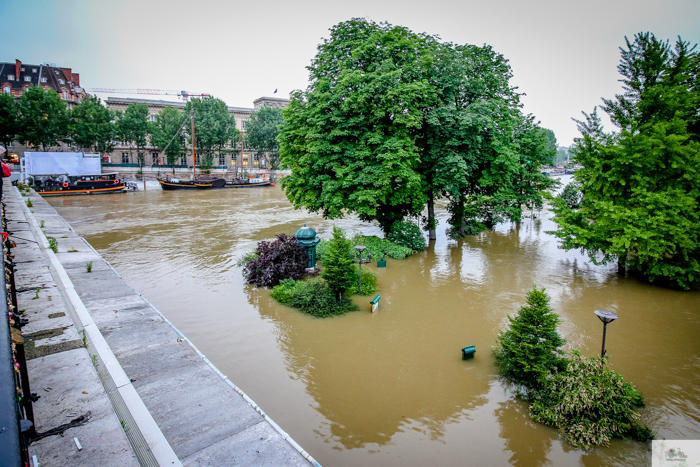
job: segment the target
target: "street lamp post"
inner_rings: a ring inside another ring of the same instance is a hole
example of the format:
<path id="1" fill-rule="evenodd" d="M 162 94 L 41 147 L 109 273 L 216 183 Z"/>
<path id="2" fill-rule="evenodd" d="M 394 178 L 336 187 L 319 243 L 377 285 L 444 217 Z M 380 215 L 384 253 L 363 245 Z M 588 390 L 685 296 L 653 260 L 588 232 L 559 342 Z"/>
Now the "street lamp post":
<path id="1" fill-rule="evenodd" d="M 367 263 L 371 262 L 371 255 L 372 254 L 368 253 L 368 258 L 365 260 L 362 259 L 362 255 L 363 251 L 367 248 L 363 245 L 358 245 L 354 247 L 358 252 L 359 256 L 358 263 L 358 271 L 359 279 L 358 290 L 358 294 L 361 293 L 361 264 L 363 263 Z"/>
<path id="2" fill-rule="evenodd" d="M 600 310 L 595 310 L 594 312 L 598 317 L 604 324 L 603 340 L 602 343 L 601 357 L 604 357 L 606 355 L 605 346 L 606 332 L 607 328 L 607 324 L 619 318 L 617 314 L 608 311 Z"/>

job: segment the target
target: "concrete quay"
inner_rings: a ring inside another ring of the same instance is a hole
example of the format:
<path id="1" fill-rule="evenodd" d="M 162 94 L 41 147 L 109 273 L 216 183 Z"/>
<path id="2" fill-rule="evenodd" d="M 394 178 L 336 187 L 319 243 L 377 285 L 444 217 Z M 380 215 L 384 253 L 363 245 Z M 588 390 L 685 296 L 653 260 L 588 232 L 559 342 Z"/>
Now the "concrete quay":
<path id="1" fill-rule="evenodd" d="M 305 466 L 320 465 L 214 365 L 147 300 L 127 285 L 110 265 L 56 213 L 53 208 L 34 192 L 23 194 L 15 187 L 3 184 L 5 211 L 15 264 L 19 308 L 30 321 L 23 329 L 31 390 L 42 397 L 34 404 L 36 428 L 40 433 L 89 413 L 88 422 L 33 442 L 30 446 L 30 456 L 35 456 L 39 467 L 62 466 L 259 466 Z M 49 239 L 55 239 L 56 253 L 51 249 Z"/>

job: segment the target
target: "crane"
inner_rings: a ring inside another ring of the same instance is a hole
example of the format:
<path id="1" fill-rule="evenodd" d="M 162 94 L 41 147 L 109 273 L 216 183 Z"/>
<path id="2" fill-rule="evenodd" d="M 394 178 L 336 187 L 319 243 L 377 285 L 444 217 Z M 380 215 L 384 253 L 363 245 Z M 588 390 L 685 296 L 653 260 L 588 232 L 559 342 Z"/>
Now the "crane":
<path id="1" fill-rule="evenodd" d="M 93 93 L 112 93 L 133 94 L 156 95 L 172 95 L 180 97 L 186 101 L 190 98 L 195 97 L 211 97 L 211 95 L 206 93 L 193 93 L 186 91 L 165 90 L 155 89 L 126 89 L 104 88 L 87 88 L 86 91 Z"/>

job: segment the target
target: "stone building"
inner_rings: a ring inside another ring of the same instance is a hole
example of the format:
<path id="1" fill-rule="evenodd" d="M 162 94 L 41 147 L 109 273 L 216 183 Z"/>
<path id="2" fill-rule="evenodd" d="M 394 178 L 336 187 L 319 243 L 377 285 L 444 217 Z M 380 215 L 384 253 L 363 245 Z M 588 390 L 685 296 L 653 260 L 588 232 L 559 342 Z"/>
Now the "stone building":
<path id="1" fill-rule="evenodd" d="M 228 106 L 229 113 L 233 115 L 236 123 L 236 128 L 243 133 L 243 147 L 231 147 L 214 157 L 213 164 L 215 169 L 239 170 L 258 168 L 266 168 L 266 162 L 256 152 L 245 147 L 245 126 L 254 111 L 265 106 L 284 108 L 290 103 L 289 99 L 270 97 L 262 97 L 255 100 L 253 108 Z M 171 107 L 184 110 L 186 103 L 161 100 L 109 97 L 104 101 L 109 109 L 124 112 L 130 104 L 144 104 L 148 106 L 150 120 L 155 121 L 158 113 L 167 107 Z M 125 165 L 138 165 L 138 154 L 129 146 L 118 141 L 114 150 L 107 158 L 106 164 L 114 166 Z M 157 167 L 166 163 L 164 155 L 152 146 L 147 146 L 144 151 L 143 158 L 145 166 Z M 189 153 L 178 162 L 177 167 L 192 167 L 192 155 Z M 200 165 L 199 155 L 197 155 L 196 165 Z"/>
<path id="2" fill-rule="evenodd" d="M 80 103 L 82 98 L 87 96 L 87 92 L 80 86 L 80 77 L 78 73 L 73 72 L 71 68 L 58 67 L 53 63 L 44 63 L 40 65 L 26 64 L 17 59 L 14 63 L 8 62 L 0 63 L 0 91 L 6 94 L 14 95 L 17 100 L 31 85 L 38 85 L 45 89 L 54 89 L 62 99 L 66 102 L 69 109 Z M 28 149 L 35 150 L 17 142 L 12 142 L 7 149 L 8 158 L 15 160 Z M 71 144 L 60 143 L 57 150 L 62 151 L 71 151 Z"/>

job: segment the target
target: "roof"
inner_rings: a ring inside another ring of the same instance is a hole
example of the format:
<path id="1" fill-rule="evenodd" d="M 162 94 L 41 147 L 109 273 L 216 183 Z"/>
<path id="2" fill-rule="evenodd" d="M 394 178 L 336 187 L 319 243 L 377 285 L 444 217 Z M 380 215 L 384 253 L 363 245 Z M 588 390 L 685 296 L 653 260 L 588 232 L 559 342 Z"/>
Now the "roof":
<path id="1" fill-rule="evenodd" d="M 17 61 L 14 63 L 6 62 L 0 63 L 0 84 L 4 87 L 9 85 L 15 94 L 22 91 L 27 85 L 38 85 L 44 87 L 49 87 L 60 93 L 64 90 L 71 91 L 82 96 L 86 94 L 82 87 L 79 84 L 79 75 L 75 73 L 69 68 L 60 68 L 52 64 L 45 63 L 40 65 L 28 64 Z M 43 77 L 46 81 L 41 81 Z M 9 79 L 10 75 L 13 79 Z"/>

